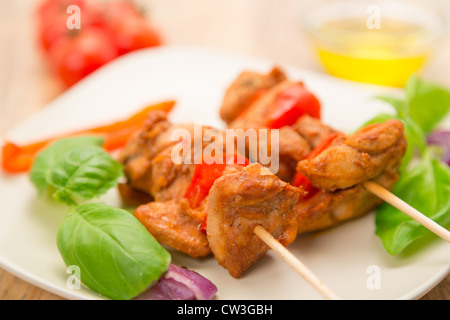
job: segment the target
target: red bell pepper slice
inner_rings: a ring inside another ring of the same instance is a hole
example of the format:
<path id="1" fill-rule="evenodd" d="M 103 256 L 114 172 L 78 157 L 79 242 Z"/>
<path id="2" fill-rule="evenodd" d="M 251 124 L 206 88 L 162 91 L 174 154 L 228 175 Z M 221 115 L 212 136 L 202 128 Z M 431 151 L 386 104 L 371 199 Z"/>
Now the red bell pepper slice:
<path id="1" fill-rule="evenodd" d="M 224 154 L 222 163 L 214 163 L 211 157 L 202 156 L 202 162 L 195 165 L 194 173 L 191 182 L 186 191 L 184 196 L 187 200 L 191 208 L 194 209 L 198 207 L 208 194 L 216 179 L 220 178 L 222 176 L 227 164 L 235 164 L 245 166 L 249 165 L 249 161 L 246 157 L 236 154 Z M 206 226 L 207 214 L 198 228 L 203 232 L 206 233 Z"/>
<path id="2" fill-rule="evenodd" d="M 235 154 L 224 154 L 222 163 L 214 163 L 212 157 L 203 156 L 201 164 L 196 164 L 191 182 L 186 191 L 184 197 L 188 200 L 190 207 L 194 209 L 198 207 L 202 201 L 209 193 L 209 191 L 216 179 L 222 176 L 223 172 L 228 164 L 236 164 L 245 166 L 249 164 L 249 160 L 242 156 Z"/>
<path id="3" fill-rule="evenodd" d="M 294 124 L 298 118 L 306 114 L 319 119 L 321 118 L 321 105 L 316 96 L 306 89 L 303 84 L 299 83 L 280 92 L 272 109 L 267 118 L 265 125 L 269 128 L 274 129 L 278 129 L 284 126 L 289 126 Z"/>
<path id="4" fill-rule="evenodd" d="M 52 138 L 25 146 L 19 146 L 11 142 L 6 141 L 2 148 L 2 167 L 5 172 L 10 173 L 22 173 L 28 171 L 31 167 L 35 158 L 39 152 L 52 142 L 59 139 L 67 137 L 88 134 L 104 136 L 105 140 L 103 147 L 108 151 L 112 151 L 124 147 L 131 135 L 142 126 L 147 117 L 149 112 L 153 110 L 161 110 L 168 113 L 175 105 L 174 100 L 153 105 L 147 107 L 125 120 L 99 127 L 81 131 Z"/>
<path id="5" fill-rule="evenodd" d="M 306 177 L 300 172 L 298 172 L 294 178 L 292 185 L 297 187 L 301 187 L 301 188 L 308 193 L 301 199 L 305 200 L 308 199 L 318 192 L 320 189 L 313 186 L 310 180 Z M 316 157 L 325 150 L 338 138 L 344 136 L 341 132 L 337 132 L 330 135 L 326 138 L 317 146 L 306 156 L 305 160 L 310 160 Z"/>
<path id="6" fill-rule="evenodd" d="M 313 186 L 310 180 L 306 177 L 300 172 L 297 172 L 297 173 L 291 185 L 302 188 L 306 193 L 305 195 L 301 197 L 301 199 L 306 200 L 310 198 L 317 193 L 320 189 Z"/>

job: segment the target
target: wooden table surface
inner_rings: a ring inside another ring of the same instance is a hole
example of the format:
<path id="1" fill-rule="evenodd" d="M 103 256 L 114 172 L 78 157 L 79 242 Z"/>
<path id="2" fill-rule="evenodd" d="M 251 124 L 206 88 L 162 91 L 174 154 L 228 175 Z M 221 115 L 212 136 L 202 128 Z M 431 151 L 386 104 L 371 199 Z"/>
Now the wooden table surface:
<path id="1" fill-rule="evenodd" d="M 282 63 L 286 63 L 303 68 L 323 72 L 322 68 L 313 55 L 305 38 L 298 29 L 292 7 L 295 0 L 182 0 L 157 0 L 147 1 L 138 1 L 145 6 L 151 17 L 164 33 L 167 44 L 194 45 L 208 46 L 269 59 Z M 1 0 L 0 8 L 0 135 L 44 107 L 50 101 L 62 93 L 62 88 L 53 76 L 49 73 L 36 44 L 33 10 L 37 0 Z M 0 268 L 0 300 L 11 299 L 30 299 L 35 300 L 62 299 L 57 296 L 34 286 Z M 436 55 L 421 72 L 423 76 L 441 83 L 450 87 L 450 41 L 447 40 Z M 450 300 L 450 275 L 421 299 L 430 300 Z"/>

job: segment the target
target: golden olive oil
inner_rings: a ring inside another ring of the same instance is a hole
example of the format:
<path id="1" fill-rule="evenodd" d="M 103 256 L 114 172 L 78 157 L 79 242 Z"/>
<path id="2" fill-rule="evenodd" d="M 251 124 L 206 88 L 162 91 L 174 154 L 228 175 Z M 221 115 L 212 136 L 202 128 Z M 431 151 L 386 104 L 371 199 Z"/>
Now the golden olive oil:
<path id="1" fill-rule="evenodd" d="M 323 24 L 317 31 L 315 45 L 320 59 L 329 72 L 333 75 L 351 80 L 399 87 L 404 85 L 411 74 L 417 71 L 423 65 L 429 54 L 428 48 L 424 47 L 425 40 L 430 37 L 429 31 L 423 26 L 405 21 L 389 19 L 382 19 L 377 27 L 368 26 L 366 19 L 348 18 Z"/>

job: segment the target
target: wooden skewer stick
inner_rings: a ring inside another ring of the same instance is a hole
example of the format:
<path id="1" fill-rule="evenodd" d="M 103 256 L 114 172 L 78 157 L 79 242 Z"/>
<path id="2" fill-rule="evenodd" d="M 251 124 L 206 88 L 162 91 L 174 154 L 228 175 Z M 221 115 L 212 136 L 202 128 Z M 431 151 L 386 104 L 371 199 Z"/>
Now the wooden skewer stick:
<path id="1" fill-rule="evenodd" d="M 368 190 L 383 200 L 387 202 L 418 222 L 425 227 L 446 241 L 450 243 L 450 232 L 408 204 L 378 184 L 371 181 L 363 182 L 363 186 Z"/>
<path id="2" fill-rule="evenodd" d="M 340 298 L 327 287 L 325 286 L 323 282 L 302 263 L 289 251 L 278 241 L 268 232 L 261 226 L 255 226 L 254 233 L 272 249 L 308 282 L 320 293 L 327 299 L 332 300 L 340 300 Z"/>

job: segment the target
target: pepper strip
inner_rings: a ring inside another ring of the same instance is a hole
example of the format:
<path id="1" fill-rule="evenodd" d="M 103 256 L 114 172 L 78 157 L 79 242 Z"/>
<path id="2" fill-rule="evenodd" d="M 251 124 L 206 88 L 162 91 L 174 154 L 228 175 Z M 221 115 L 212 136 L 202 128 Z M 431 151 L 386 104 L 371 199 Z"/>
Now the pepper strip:
<path id="1" fill-rule="evenodd" d="M 272 129 L 278 129 L 284 126 L 289 126 L 294 124 L 297 120 L 297 119 L 306 114 L 312 117 L 319 119 L 321 118 L 321 105 L 316 96 L 306 89 L 302 83 L 298 83 L 286 89 L 278 94 L 273 110 L 268 114 L 265 126 L 266 126 Z"/>
<path id="2" fill-rule="evenodd" d="M 160 110 L 167 113 L 171 111 L 175 105 L 175 101 L 168 101 L 152 105 L 147 107 L 125 120 L 99 127 L 89 129 L 53 138 L 23 146 L 19 146 L 11 142 L 6 141 L 2 148 L 2 169 L 8 173 L 23 173 L 28 171 L 31 167 L 37 154 L 48 145 L 52 142 L 59 139 L 74 136 L 88 134 L 104 136 L 105 140 L 103 147 L 108 151 L 112 151 L 120 148 L 124 146 L 132 134 L 142 126 L 147 117 L 149 112 L 155 110 Z"/>
<path id="3" fill-rule="evenodd" d="M 216 179 L 221 177 L 228 164 L 235 164 L 245 166 L 249 165 L 249 161 L 246 157 L 235 154 L 224 154 L 222 163 L 214 163 L 208 164 L 207 157 L 202 157 L 202 162 L 195 165 L 194 173 L 191 182 L 186 191 L 184 196 L 188 201 L 189 205 L 193 209 L 197 208 L 208 194 Z M 207 216 L 206 215 L 199 226 L 199 230 L 206 234 Z"/>

